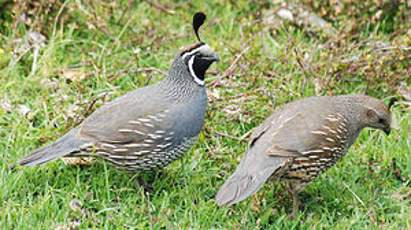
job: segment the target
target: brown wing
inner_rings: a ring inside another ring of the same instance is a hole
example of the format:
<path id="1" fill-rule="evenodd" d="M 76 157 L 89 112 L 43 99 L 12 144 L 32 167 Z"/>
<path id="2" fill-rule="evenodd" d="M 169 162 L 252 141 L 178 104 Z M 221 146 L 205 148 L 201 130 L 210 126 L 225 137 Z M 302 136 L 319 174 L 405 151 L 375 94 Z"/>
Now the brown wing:
<path id="1" fill-rule="evenodd" d="M 335 149 L 344 147 L 347 135 L 347 120 L 342 115 L 337 113 L 333 114 L 310 114 L 310 115 L 298 113 L 293 116 L 285 120 L 270 131 L 272 143 L 272 148 L 275 150 L 280 149 L 284 149 L 290 152 L 297 152 L 303 154 L 309 153 L 306 151 L 314 151 L 319 149 L 317 148 L 324 148 L 328 151 L 328 148 Z M 266 153 L 272 155 L 270 148 Z M 313 117 L 317 117 L 314 120 Z"/>
<path id="2" fill-rule="evenodd" d="M 344 117 L 338 114 L 326 116 L 324 121 L 320 128 L 310 131 L 311 135 L 308 138 L 317 140 L 312 145 L 308 145 L 307 148 L 302 151 L 300 156 L 293 158 L 291 163 L 286 167 L 277 175 L 290 180 L 296 180 L 302 186 L 311 181 L 322 172 L 333 165 L 346 152 L 347 146 L 347 142 L 346 144 L 348 134 L 347 121 Z"/>

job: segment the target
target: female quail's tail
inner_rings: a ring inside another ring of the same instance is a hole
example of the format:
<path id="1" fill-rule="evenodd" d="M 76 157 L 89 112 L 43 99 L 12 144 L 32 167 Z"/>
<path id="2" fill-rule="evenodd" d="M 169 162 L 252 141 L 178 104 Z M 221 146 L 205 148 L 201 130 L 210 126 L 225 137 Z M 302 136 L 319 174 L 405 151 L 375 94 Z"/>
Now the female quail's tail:
<path id="1" fill-rule="evenodd" d="M 78 133 L 78 128 L 74 128 L 69 132 L 59 139 L 53 143 L 47 146 L 38 149 L 29 155 L 18 161 L 18 165 L 27 166 L 33 166 L 42 164 L 55 159 L 75 153 L 80 151 L 80 146 L 87 143 L 81 140 L 76 137 L 77 131 Z"/>
<path id="2" fill-rule="evenodd" d="M 255 193 L 273 173 L 287 158 L 274 158 L 270 157 L 266 154 L 258 154 L 251 148 L 247 152 L 236 170 L 222 186 L 216 196 L 216 201 L 219 206 L 225 205 L 230 206 L 243 200 Z"/>

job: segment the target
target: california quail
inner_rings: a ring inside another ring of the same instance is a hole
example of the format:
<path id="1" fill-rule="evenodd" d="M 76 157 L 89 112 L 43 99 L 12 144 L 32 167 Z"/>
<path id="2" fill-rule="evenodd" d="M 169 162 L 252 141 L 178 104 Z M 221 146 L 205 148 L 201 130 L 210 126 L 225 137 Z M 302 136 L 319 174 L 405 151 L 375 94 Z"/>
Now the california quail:
<path id="1" fill-rule="evenodd" d="M 203 126 L 207 102 L 206 90 L 204 84 L 204 74 L 213 62 L 218 61 L 218 55 L 206 44 L 200 41 L 197 30 L 204 23 L 205 15 L 199 12 L 193 18 L 193 26 L 199 42 L 184 50 L 176 56 L 169 70 L 166 78 L 156 84 L 135 90 L 124 95 L 101 107 L 88 117 L 78 126 L 53 143 L 35 151 L 30 155 L 20 160 L 17 164 L 31 166 L 38 165 L 60 157 L 99 156 L 121 168 L 132 171 L 149 171 L 164 167 L 182 155 L 196 140 Z"/>
<path id="2" fill-rule="evenodd" d="M 216 200 L 219 205 L 232 205 L 245 199 L 256 192 L 269 177 L 285 180 L 288 184 L 293 198 L 293 217 L 298 210 L 299 204 L 298 193 L 318 175 L 336 163 L 341 157 L 345 155 L 348 149 L 353 143 L 362 129 L 368 127 L 380 129 L 389 134 L 390 130 L 391 118 L 389 108 L 381 101 L 365 95 L 345 95 L 343 96 L 333 96 L 311 97 L 289 103 L 278 109 L 261 125 L 253 132 L 249 149 L 234 172 L 223 185 L 216 196 Z"/>

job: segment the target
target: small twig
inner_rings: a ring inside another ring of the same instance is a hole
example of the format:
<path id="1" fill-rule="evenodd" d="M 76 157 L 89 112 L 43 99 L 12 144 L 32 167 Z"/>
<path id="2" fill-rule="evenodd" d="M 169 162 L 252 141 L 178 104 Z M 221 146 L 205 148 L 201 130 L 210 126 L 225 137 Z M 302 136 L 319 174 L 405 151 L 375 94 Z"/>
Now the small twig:
<path id="1" fill-rule="evenodd" d="M 238 63 L 241 58 L 250 48 L 250 46 L 248 46 L 240 52 L 236 57 L 229 67 L 227 69 L 222 75 L 221 78 L 225 78 L 231 76 L 236 68 Z"/>
<path id="2" fill-rule="evenodd" d="M 98 16 L 96 12 L 96 8 L 92 0 L 90 3 L 90 4 L 92 8 L 93 9 L 91 13 L 87 13 L 92 16 L 94 20 L 89 20 L 89 21 L 94 27 L 102 32 L 108 37 L 112 40 L 113 40 L 113 38 L 111 34 L 107 28 L 107 23 L 103 21 L 103 23 L 98 23 L 101 22 L 102 22 Z M 101 24 L 103 25 L 100 25 Z"/>
<path id="3" fill-rule="evenodd" d="M 37 68 L 37 63 L 39 52 L 40 47 L 38 46 L 34 46 L 33 53 L 33 59 L 31 71 L 30 75 L 34 75 Z"/>
<path id="4" fill-rule="evenodd" d="M 67 1 L 63 3 L 58 12 L 55 18 L 54 19 L 52 34 L 51 38 L 52 36 L 54 39 L 57 29 L 57 24 L 59 21 L 61 15 L 63 11 L 68 3 L 68 1 Z"/>
<path id="5" fill-rule="evenodd" d="M 213 132 L 216 133 L 218 135 L 230 138 L 231 139 L 237 140 L 238 141 L 242 141 L 240 136 L 240 138 L 239 138 L 228 134 L 216 131 Z"/>
<path id="6" fill-rule="evenodd" d="M 397 165 L 396 158 L 393 158 L 391 163 L 392 171 L 392 172 L 396 179 L 400 181 L 400 182 L 404 182 L 405 181 L 402 176 L 401 173 L 401 172 Z"/>
<path id="7" fill-rule="evenodd" d="M 155 8 L 160 10 L 161 11 L 172 15 L 175 14 L 175 11 L 170 9 L 168 9 L 164 6 L 160 4 L 150 0 L 146 0 L 147 3 Z"/>
<path id="8" fill-rule="evenodd" d="M 249 131 L 242 135 L 239 139 L 241 141 L 243 141 L 251 135 L 254 130 L 255 129 L 250 129 Z"/>
<path id="9" fill-rule="evenodd" d="M 91 102 L 87 107 L 84 113 L 86 117 L 87 116 L 88 116 L 91 111 L 96 103 L 99 99 L 101 97 L 96 97 L 95 99 L 91 101 Z M 107 94 L 106 92 L 102 97 L 104 98 Z"/>
<path id="10" fill-rule="evenodd" d="M 75 126 L 79 125 L 93 110 L 94 107 L 98 100 L 101 100 L 99 99 L 103 98 L 103 102 L 105 101 L 105 97 L 110 93 L 106 92 L 105 93 L 98 95 L 88 104 L 86 109 L 85 110 L 82 114 L 78 114 L 78 115 L 75 119 Z"/>
<path id="11" fill-rule="evenodd" d="M 305 77 L 308 77 L 308 73 L 311 71 L 307 70 L 307 69 L 303 63 L 299 55 L 300 55 L 299 50 L 298 52 L 297 48 L 294 48 L 293 50 L 296 56 L 296 60 L 299 66 L 303 72 Z"/>
<path id="12" fill-rule="evenodd" d="M 14 67 L 24 56 L 25 55 L 31 50 L 31 47 L 28 47 L 30 48 L 26 48 L 23 52 L 20 52 L 22 53 L 18 56 L 13 55 L 17 58 L 14 58 L 12 62 L 11 60 L 9 65 L 11 68 L 9 69 L 13 68 L 14 68 Z"/>
<path id="13" fill-rule="evenodd" d="M 366 207 L 365 204 L 357 194 L 356 195 L 344 181 L 343 184 L 352 194 L 363 207 Z"/>
<path id="14" fill-rule="evenodd" d="M 142 68 L 137 68 L 135 72 L 157 72 L 163 75 L 165 75 L 168 73 L 164 71 L 155 67 L 140 67 Z"/>
<path id="15" fill-rule="evenodd" d="M 211 82 L 211 85 L 214 86 L 219 84 L 221 79 L 231 76 L 234 72 L 235 68 L 236 68 L 238 63 L 240 60 L 249 49 L 251 48 L 249 44 L 254 41 L 254 39 L 258 36 L 254 36 L 250 38 L 244 43 L 244 46 L 247 45 L 247 47 L 243 49 L 242 50 L 235 58 L 231 64 L 224 72 L 221 76 L 218 76 L 215 80 Z"/>
<path id="16" fill-rule="evenodd" d="M 411 50 L 411 47 L 410 46 L 406 47 L 408 46 L 390 46 L 386 47 L 377 48 L 374 50 L 382 50 L 382 51 L 386 50 L 390 50 L 397 49 L 405 51 Z"/>
<path id="17" fill-rule="evenodd" d="M 303 82 L 302 89 L 305 90 L 307 83 L 307 79 L 309 76 L 309 74 L 308 73 L 312 71 L 308 71 L 302 61 L 299 55 L 299 51 L 298 53 L 297 48 L 294 48 L 293 50 L 296 56 L 296 60 L 299 66 L 302 70 L 304 75 L 303 80 Z"/>
<path id="18" fill-rule="evenodd" d="M 136 67 L 138 68 L 133 68 L 123 69 L 108 75 L 111 75 L 111 77 L 109 77 L 109 81 L 113 81 L 114 80 L 121 75 L 125 73 L 129 73 L 148 72 L 155 72 L 160 73 L 160 74 L 165 76 L 167 73 L 164 71 L 160 69 L 153 67 Z"/>
<path id="19" fill-rule="evenodd" d="M 371 209 L 368 210 L 367 214 L 369 217 L 371 221 L 374 225 L 377 225 L 378 224 L 375 211 L 371 208 Z"/>
<path id="20" fill-rule="evenodd" d="M 117 21 L 118 25 L 120 23 L 126 14 L 127 13 L 128 13 L 132 6 L 133 1 L 132 0 L 128 0 L 128 7 L 122 10 L 122 12 L 118 20 Z"/>

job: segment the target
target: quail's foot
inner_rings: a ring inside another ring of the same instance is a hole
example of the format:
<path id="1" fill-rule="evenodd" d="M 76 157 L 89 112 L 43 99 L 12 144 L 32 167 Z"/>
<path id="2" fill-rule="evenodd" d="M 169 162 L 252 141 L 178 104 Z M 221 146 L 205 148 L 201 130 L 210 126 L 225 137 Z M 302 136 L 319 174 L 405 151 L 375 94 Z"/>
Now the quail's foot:
<path id="1" fill-rule="evenodd" d="M 138 177 L 134 179 L 134 181 L 136 189 L 141 188 L 143 188 L 144 192 L 146 192 L 150 194 L 154 191 L 153 180 L 151 180 L 147 181 L 146 178 L 145 178 L 138 176 Z"/>

